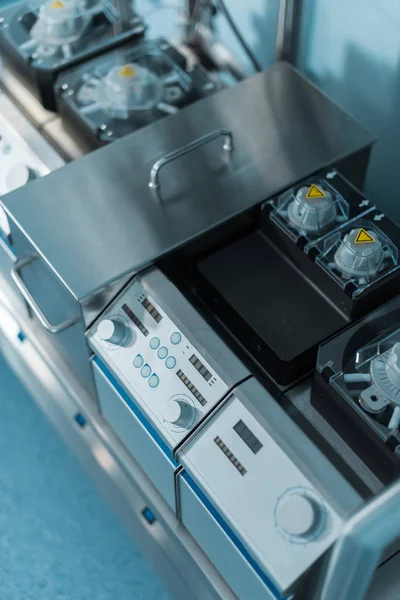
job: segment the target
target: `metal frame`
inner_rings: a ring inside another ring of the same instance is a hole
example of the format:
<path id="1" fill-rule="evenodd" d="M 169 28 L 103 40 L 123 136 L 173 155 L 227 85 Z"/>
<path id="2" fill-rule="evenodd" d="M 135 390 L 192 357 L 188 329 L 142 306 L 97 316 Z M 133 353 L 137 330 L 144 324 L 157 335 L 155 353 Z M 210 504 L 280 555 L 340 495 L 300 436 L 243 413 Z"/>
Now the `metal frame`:
<path id="1" fill-rule="evenodd" d="M 397 481 L 362 507 L 346 524 L 341 536 L 334 546 L 318 600 L 363 600 L 366 594 L 381 560 L 385 550 L 400 537 L 400 481 Z"/>
<path id="2" fill-rule="evenodd" d="M 279 8 L 275 54 L 276 61 L 286 61 L 296 66 L 297 58 L 298 42 L 299 38 L 302 13 L 302 0 L 280 0 L 279 4 Z"/>
<path id="3" fill-rule="evenodd" d="M 34 261 L 39 259 L 39 256 L 29 255 L 17 261 L 11 269 L 11 277 L 29 307 L 36 316 L 44 328 L 51 334 L 57 334 L 67 329 L 77 323 L 78 318 L 73 318 L 56 325 L 51 324 L 26 286 L 21 277 L 21 270 L 25 267 L 31 265 Z"/>

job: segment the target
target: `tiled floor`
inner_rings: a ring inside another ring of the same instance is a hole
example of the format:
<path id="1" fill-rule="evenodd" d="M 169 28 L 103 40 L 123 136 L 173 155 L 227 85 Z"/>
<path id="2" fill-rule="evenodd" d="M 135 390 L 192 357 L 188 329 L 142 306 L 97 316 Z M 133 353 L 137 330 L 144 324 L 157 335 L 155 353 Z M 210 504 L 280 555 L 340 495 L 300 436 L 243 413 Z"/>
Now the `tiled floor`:
<path id="1" fill-rule="evenodd" d="M 170 596 L 86 475 L 0 356 L 0 600 L 171 600 Z"/>

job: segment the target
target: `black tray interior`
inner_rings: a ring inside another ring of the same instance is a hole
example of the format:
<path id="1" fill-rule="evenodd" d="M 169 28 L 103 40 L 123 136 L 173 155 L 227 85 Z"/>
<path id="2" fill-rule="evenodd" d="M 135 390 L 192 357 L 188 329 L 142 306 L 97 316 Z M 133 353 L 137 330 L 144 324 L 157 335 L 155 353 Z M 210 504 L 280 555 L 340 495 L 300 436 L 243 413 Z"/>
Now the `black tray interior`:
<path id="1" fill-rule="evenodd" d="M 278 383 L 287 383 L 314 367 L 317 345 L 348 324 L 349 319 L 333 305 L 296 265 L 294 261 L 287 258 L 261 231 L 257 230 L 200 261 L 197 267 L 202 276 L 212 287 L 217 294 L 218 316 L 250 353 L 256 337 L 275 357 L 271 360 L 259 349 L 258 361 L 268 363 L 262 365 Z M 223 316 L 225 303 L 227 320 Z"/>

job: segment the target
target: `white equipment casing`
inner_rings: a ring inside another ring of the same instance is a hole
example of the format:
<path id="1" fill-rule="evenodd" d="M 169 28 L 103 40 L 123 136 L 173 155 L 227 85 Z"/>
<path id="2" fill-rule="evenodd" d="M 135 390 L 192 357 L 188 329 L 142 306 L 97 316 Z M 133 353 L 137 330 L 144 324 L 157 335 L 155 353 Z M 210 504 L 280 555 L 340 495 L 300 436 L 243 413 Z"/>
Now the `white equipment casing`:
<path id="1" fill-rule="evenodd" d="M 152 269 L 134 279 L 89 331 L 88 340 L 95 354 L 93 361 L 99 404 L 105 418 L 162 493 L 170 505 L 175 508 L 175 496 L 174 475 L 179 463 L 175 461 L 174 451 L 229 392 L 232 388 L 250 375 L 246 368 L 170 281 L 157 269 Z"/>
<path id="2" fill-rule="evenodd" d="M 296 591 L 303 577 L 316 562 L 332 545 L 341 533 L 346 517 L 363 503 L 361 498 L 262 386 L 253 378 L 238 386 L 215 416 L 207 424 L 177 455 L 185 470 L 179 477 L 179 508 L 182 522 L 214 563 L 240 600 L 261 600 L 285 597 Z"/>

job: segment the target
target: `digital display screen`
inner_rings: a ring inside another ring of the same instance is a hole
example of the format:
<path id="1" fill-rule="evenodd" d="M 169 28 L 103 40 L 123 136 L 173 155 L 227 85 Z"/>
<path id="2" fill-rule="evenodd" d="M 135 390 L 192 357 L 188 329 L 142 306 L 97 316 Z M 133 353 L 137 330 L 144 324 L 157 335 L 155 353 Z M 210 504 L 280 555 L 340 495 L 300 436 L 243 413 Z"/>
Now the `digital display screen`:
<path id="1" fill-rule="evenodd" d="M 211 379 L 212 375 L 204 365 L 198 358 L 197 356 L 193 354 L 190 359 L 191 364 L 194 366 L 207 382 Z"/>
<path id="2" fill-rule="evenodd" d="M 247 471 L 244 467 L 231 451 L 229 449 L 219 436 L 217 436 L 214 440 L 214 441 L 217 445 L 227 457 L 240 473 L 243 477 L 247 472 Z"/>
<path id="3" fill-rule="evenodd" d="M 152 316 L 154 320 L 158 323 L 162 320 L 162 316 L 159 312 L 150 301 L 146 298 L 142 301 L 143 308 L 144 307 L 148 313 Z"/>
<path id="4" fill-rule="evenodd" d="M 122 307 L 122 309 L 127 315 L 131 320 L 138 328 L 144 336 L 148 336 L 149 332 L 148 330 L 140 320 L 133 312 L 129 307 L 128 305 L 124 304 Z"/>
<path id="5" fill-rule="evenodd" d="M 194 396 L 200 403 L 203 406 L 207 404 L 207 402 L 197 389 L 181 370 L 180 369 L 177 371 L 177 375 L 179 378 L 185 385 Z"/>
<path id="6" fill-rule="evenodd" d="M 233 428 L 254 454 L 256 454 L 263 446 L 261 443 L 245 424 L 241 419 Z"/>

